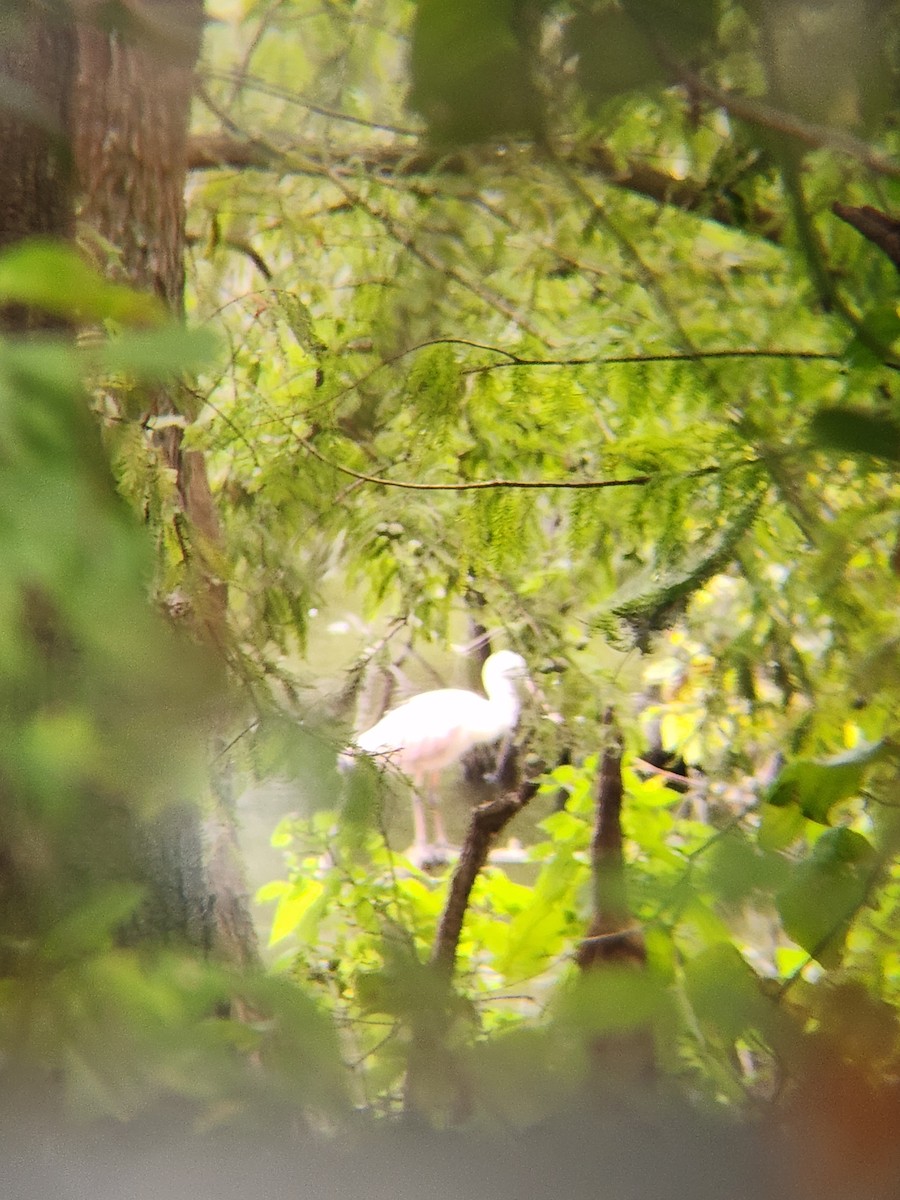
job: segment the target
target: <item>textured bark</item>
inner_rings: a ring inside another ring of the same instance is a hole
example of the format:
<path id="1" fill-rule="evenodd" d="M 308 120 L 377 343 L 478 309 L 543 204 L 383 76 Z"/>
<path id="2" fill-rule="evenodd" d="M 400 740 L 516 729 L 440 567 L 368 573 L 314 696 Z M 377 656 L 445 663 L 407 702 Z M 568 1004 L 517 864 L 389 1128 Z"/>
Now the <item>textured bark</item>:
<path id="1" fill-rule="evenodd" d="M 80 218 L 116 252 L 107 270 L 112 277 L 158 296 L 177 317 L 184 313 L 184 282 L 186 146 L 196 61 L 202 35 L 203 0 L 147 0 L 132 11 L 136 21 L 125 28 L 101 23 L 104 12 L 91 0 L 77 0 L 78 69 L 74 100 L 74 151 L 82 198 Z M 216 568 L 222 537 L 202 453 L 183 450 L 181 427 L 169 424 L 159 436 L 159 449 L 166 463 L 176 474 L 181 507 L 188 521 L 182 542 L 189 568 L 193 568 L 192 613 L 196 627 L 216 646 L 224 647 L 227 591 Z M 170 414 L 182 407 L 169 389 L 158 389 L 149 402 L 153 414 Z"/>
<path id="2" fill-rule="evenodd" d="M 184 277 L 184 212 L 185 150 L 196 59 L 199 52 L 203 13 L 202 0 L 149 0 L 133 10 L 139 18 L 136 26 L 113 28 L 101 23 L 102 11 L 89 0 L 78 0 L 78 70 L 74 100 L 74 149 L 82 193 L 81 218 L 116 248 L 117 258 L 110 272 L 138 289 L 153 291 L 177 316 L 183 313 Z"/>
<path id="3" fill-rule="evenodd" d="M 644 966 L 646 954 L 641 933 L 634 926 L 627 900 L 621 817 L 623 790 L 621 770 L 621 740 L 611 710 L 607 710 L 604 721 L 608 741 L 602 756 L 598 784 L 596 819 L 591 849 L 593 883 L 594 915 L 587 934 L 579 947 L 576 958 L 580 967 L 585 970 L 611 963 Z"/>
<path id="4" fill-rule="evenodd" d="M 0 250 L 32 236 L 70 237 L 73 231 L 72 182 L 68 136 L 70 88 L 74 45 L 72 29 L 63 12 L 37 4 L 21 5 L 0 6 L 0 174 Z M 10 332 L 56 325 L 54 321 L 16 305 L 0 309 L 0 327 Z"/>
<path id="5" fill-rule="evenodd" d="M 75 163 L 82 196 L 80 217 L 114 251 L 106 269 L 111 277 L 158 296 L 177 318 L 184 315 L 184 282 L 186 145 L 195 68 L 203 28 L 203 0 L 146 0 L 113 13 L 93 0 L 74 0 L 77 13 L 78 67 L 73 105 Z M 207 853 L 204 865 L 198 816 L 194 811 L 168 816 L 146 846 L 159 886 L 155 913 L 147 911 L 152 925 L 158 917 L 163 929 L 174 919 L 192 943 L 210 947 L 227 960 L 243 965 L 256 959 L 255 938 L 248 913 L 231 812 L 215 785 L 220 810 L 207 827 Z M 157 447 L 164 461 L 176 474 L 180 510 L 186 519 L 178 521 L 178 535 L 185 559 L 188 588 L 188 618 L 199 635 L 218 650 L 224 650 L 227 590 L 217 571 L 223 539 L 202 453 L 183 449 L 182 427 L 171 422 L 158 434 Z M 150 411 L 157 415 L 178 412 L 181 399 L 172 390 L 160 388 L 150 397 Z"/>
<path id="6" fill-rule="evenodd" d="M 621 737 L 612 710 L 608 709 L 605 716 L 606 745 L 602 756 L 598 782 L 596 819 L 591 851 L 593 882 L 594 914 L 586 936 L 577 950 L 576 961 L 583 972 L 594 973 L 613 968 L 643 970 L 646 964 L 646 949 L 641 931 L 636 927 L 628 906 L 621 815 L 624 792 L 621 769 L 622 757 Z M 649 1028 L 637 1027 L 627 1032 L 594 1035 L 590 1047 L 594 1083 L 605 1089 L 648 1084 L 653 1078 L 655 1066 L 653 1036 Z"/>

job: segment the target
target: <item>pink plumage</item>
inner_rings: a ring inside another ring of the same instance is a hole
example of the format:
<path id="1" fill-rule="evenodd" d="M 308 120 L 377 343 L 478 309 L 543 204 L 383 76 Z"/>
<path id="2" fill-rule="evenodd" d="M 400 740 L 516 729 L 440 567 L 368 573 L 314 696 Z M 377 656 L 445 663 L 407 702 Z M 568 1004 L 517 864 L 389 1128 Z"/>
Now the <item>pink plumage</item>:
<path id="1" fill-rule="evenodd" d="M 354 739 L 354 746 L 374 757 L 382 758 L 410 776 L 416 790 L 413 813 L 415 834 L 413 851 L 424 861 L 429 853 L 425 816 L 419 791 L 426 786 L 434 789 L 439 774 L 475 746 L 492 743 L 513 732 L 521 707 L 515 682 L 527 678 L 526 662 L 518 653 L 501 651 L 490 656 L 483 665 L 482 678 L 486 697 L 466 689 L 451 688 L 434 690 L 420 694 L 391 710 L 377 723 Z M 447 841 L 439 811 L 435 810 L 434 821 L 438 845 L 445 847 Z"/>

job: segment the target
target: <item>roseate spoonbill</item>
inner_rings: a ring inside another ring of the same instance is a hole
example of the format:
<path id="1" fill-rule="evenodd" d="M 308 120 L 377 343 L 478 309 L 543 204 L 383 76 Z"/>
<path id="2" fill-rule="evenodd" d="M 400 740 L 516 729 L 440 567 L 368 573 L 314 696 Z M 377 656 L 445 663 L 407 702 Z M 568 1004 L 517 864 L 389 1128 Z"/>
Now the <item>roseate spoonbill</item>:
<path id="1" fill-rule="evenodd" d="M 515 682 L 528 679 L 526 664 L 521 655 L 510 651 L 500 651 L 489 656 L 483 666 L 482 679 L 486 697 L 468 689 L 446 688 L 421 693 L 391 710 L 372 727 L 356 736 L 353 745 L 368 754 L 393 764 L 410 777 L 413 784 L 413 810 L 414 840 L 409 856 L 422 864 L 446 857 L 448 840 L 437 802 L 437 782 L 440 772 L 457 761 L 473 747 L 494 742 L 511 734 L 518 720 L 521 705 Z M 427 792 L 427 799 L 433 815 L 435 846 L 429 845 L 423 792 Z"/>

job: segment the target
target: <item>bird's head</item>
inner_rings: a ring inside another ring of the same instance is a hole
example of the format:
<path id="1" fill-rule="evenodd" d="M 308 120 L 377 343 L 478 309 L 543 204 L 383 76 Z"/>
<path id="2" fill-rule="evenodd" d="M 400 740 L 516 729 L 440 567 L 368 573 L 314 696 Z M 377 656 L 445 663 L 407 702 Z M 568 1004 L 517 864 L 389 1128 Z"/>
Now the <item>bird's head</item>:
<path id="1" fill-rule="evenodd" d="M 528 681 L 529 677 L 525 659 L 519 654 L 513 651 L 503 650 L 490 655 L 484 665 L 482 673 L 486 691 L 490 694 L 493 685 L 502 681 L 512 681 L 517 680 Z"/>

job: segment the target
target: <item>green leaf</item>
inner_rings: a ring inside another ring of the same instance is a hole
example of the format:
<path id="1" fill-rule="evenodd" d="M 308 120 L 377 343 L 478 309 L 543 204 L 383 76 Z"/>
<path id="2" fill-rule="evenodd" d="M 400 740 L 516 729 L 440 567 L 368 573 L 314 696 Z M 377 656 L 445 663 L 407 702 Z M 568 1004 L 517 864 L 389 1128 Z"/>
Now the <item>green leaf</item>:
<path id="1" fill-rule="evenodd" d="M 777 897 L 777 906 L 786 934 L 824 966 L 830 968 L 839 965 L 847 932 L 855 914 L 865 899 L 871 880 L 875 852 L 870 842 L 860 834 L 845 827 L 837 827 L 822 834 L 808 857 L 795 867 L 790 881 Z"/>
<path id="2" fill-rule="evenodd" d="M 677 59 L 693 58 L 715 35 L 718 23 L 718 6 L 715 0 L 696 0 L 688 5 L 674 0 L 625 0 L 619 5 L 608 5 L 579 13 L 567 24 L 566 44 L 570 54 L 577 56 L 577 78 L 585 94 L 596 104 L 628 92 L 655 88 L 666 82 Z"/>
<path id="3" fill-rule="evenodd" d="M 626 11 L 615 7 L 608 7 L 599 12 L 578 14 L 569 24 L 566 34 L 568 52 L 577 56 L 577 76 L 580 86 L 591 101 L 598 104 L 624 93 L 662 84 L 664 80 L 664 73 L 650 41 L 643 30 Z"/>
<path id="4" fill-rule="evenodd" d="M 773 847 L 766 845 L 762 837 L 758 836 L 756 844 L 740 830 L 736 829 L 725 833 L 711 846 L 706 857 L 705 878 L 709 889 L 719 901 L 728 904 L 744 903 L 755 891 L 767 895 L 783 881 L 786 867 L 782 856 L 770 853 Z M 772 809 L 778 815 L 791 810 Z M 805 823 L 801 815 L 799 819 L 801 828 Z"/>
<path id="5" fill-rule="evenodd" d="M 126 333 L 95 349 L 94 354 L 101 365 L 112 371 L 121 371 L 142 379 L 158 380 L 183 372 L 192 372 L 208 364 L 214 357 L 219 344 L 214 334 L 207 328 L 189 328 L 172 322 L 157 330 Z"/>
<path id="6" fill-rule="evenodd" d="M 796 805 L 805 817 L 821 824 L 829 824 L 829 812 L 837 804 L 854 796 L 859 792 L 867 767 L 884 752 L 884 743 L 864 743 L 848 752 L 822 760 L 802 759 L 794 760 L 785 766 L 773 783 L 767 799 L 768 804 L 777 807 Z"/>
<path id="7" fill-rule="evenodd" d="M 466 1058 L 467 1073 L 473 1082 L 476 1095 L 489 1119 L 522 1126 L 536 1122 L 556 1103 L 562 1099 L 566 1082 L 565 1069 L 572 1070 L 575 1065 L 563 1059 L 558 1041 L 545 1029 L 519 1027 L 482 1041 L 472 1048 Z"/>
<path id="8" fill-rule="evenodd" d="M 896 352 L 897 343 L 900 338 L 900 308 L 895 301 L 877 304 L 867 312 L 860 323 L 859 330 L 847 346 L 843 356 L 851 367 L 867 368 L 880 365 L 886 355 Z"/>
<path id="9" fill-rule="evenodd" d="M 524 15 L 513 0 L 419 0 L 413 31 L 410 64 L 412 84 L 408 102 L 428 120 L 430 136 L 439 143 L 469 143 L 516 134 L 537 134 L 540 124 L 540 97 L 532 79 L 529 32 L 523 27 Z"/>
<path id="10" fill-rule="evenodd" d="M 609 966 L 602 970 L 592 971 L 580 975 L 563 995 L 558 1010 L 558 1018 L 561 1026 L 589 1038 L 599 1035 L 623 1032 L 637 1028 L 653 1020 L 663 1009 L 666 1002 L 665 991 L 653 975 L 645 971 Z"/>
<path id="11" fill-rule="evenodd" d="M 757 839 L 761 848 L 771 851 L 784 850 L 793 844 L 803 833 L 806 819 L 798 803 L 791 801 L 781 804 L 764 803 L 762 807 Z"/>
<path id="12" fill-rule="evenodd" d="M 33 306 L 62 317 L 77 321 L 100 321 L 108 318 L 125 323 L 156 323 L 165 318 L 165 308 L 157 298 L 108 282 L 94 270 L 71 248 L 48 241 L 33 240 L 19 244 L 0 255 L 0 301 Z"/>
<path id="13" fill-rule="evenodd" d="M 681 0 L 622 0 L 622 6 L 653 41 L 663 46 L 668 55 L 676 55 L 682 58 L 695 55 L 701 47 L 716 36 L 719 17 L 719 0 L 690 0 L 689 4 Z"/>
<path id="14" fill-rule="evenodd" d="M 557 952 L 560 940 L 566 930 L 565 915 L 565 902 L 582 870 L 581 864 L 575 859 L 568 848 L 560 845 L 554 857 L 543 867 L 533 890 L 531 902 L 518 913 L 510 923 L 506 948 L 495 965 L 498 972 L 512 982 L 531 977 L 545 969 L 549 958 Z"/>
<path id="15" fill-rule="evenodd" d="M 41 949 L 43 957 L 50 961 L 66 961 L 84 956 L 105 948 L 110 944 L 114 931 L 132 915 L 142 897 L 143 889 L 132 883 L 110 884 L 87 899 L 82 899 L 73 910 L 49 931 L 42 943 Z"/>
<path id="16" fill-rule="evenodd" d="M 891 462 L 900 462 L 900 420 L 859 409 L 844 407 L 836 407 L 822 410 L 813 419 L 810 428 L 814 440 L 822 447 L 847 453 L 867 455 Z"/>
<path id="17" fill-rule="evenodd" d="M 303 884 L 295 887 L 287 894 L 280 898 L 273 921 L 269 942 L 270 947 L 295 932 L 305 915 L 322 894 L 323 888 L 322 884 L 315 880 L 305 880 Z"/>
<path id="18" fill-rule="evenodd" d="M 701 1022 L 715 1031 L 723 1041 L 730 1043 L 752 1031 L 765 1031 L 771 1019 L 771 1009 L 760 989 L 756 975 L 733 944 L 729 942 L 720 942 L 703 951 L 688 961 L 685 968 L 685 985 L 694 1013 Z"/>

